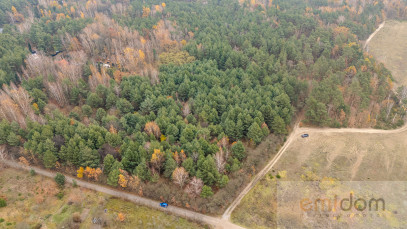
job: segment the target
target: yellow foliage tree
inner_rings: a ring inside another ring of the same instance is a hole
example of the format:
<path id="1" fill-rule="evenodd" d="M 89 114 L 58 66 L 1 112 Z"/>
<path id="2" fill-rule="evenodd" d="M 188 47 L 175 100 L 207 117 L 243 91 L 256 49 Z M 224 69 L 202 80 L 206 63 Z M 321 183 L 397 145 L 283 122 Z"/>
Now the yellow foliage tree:
<path id="1" fill-rule="evenodd" d="M 154 167 L 160 171 L 162 164 L 164 161 L 164 152 L 162 152 L 158 149 L 154 149 L 154 153 L 153 153 L 150 161 L 154 166 Z"/>
<path id="2" fill-rule="evenodd" d="M 160 138 L 161 142 L 166 141 L 166 136 L 165 135 L 161 135 Z"/>
<path id="3" fill-rule="evenodd" d="M 18 12 L 14 6 L 12 6 L 12 12 L 14 15 L 18 13 Z"/>
<path id="4" fill-rule="evenodd" d="M 145 44 L 146 42 L 146 40 L 142 37 L 141 36 L 140 40 L 142 44 Z"/>
<path id="5" fill-rule="evenodd" d="M 143 7 L 143 13 L 142 17 L 148 17 L 151 11 L 149 7 Z"/>
<path id="6" fill-rule="evenodd" d="M 120 174 L 119 176 L 118 183 L 122 188 L 126 188 L 128 183 L 128 181 L 124 175 Z"/>
<path id="7" fill-rule="evenodd" d="M 166 7 L 166 3 L 162 2 L 164 3 L 161 4 L 164 9 Z"/>
<path id="8" fill-rule="evenodd" d="M 141 50 L 139 50 L 139 58 L 142 60 L 144 60 L 145 56 L 144 52 Z"/>
<path id="9" fill-rule="evenodd" d="M 82 168 L 81 166 L 77 171 L 77 177 L 81 179 L 83 178 L 84 170 L 83 166 Z"/>
<path id="10" fill-rule="evenodd" d="M 35 111 L 39 111 L 39 108 L 37 103 L 33 103 L 33 107 Z"/>

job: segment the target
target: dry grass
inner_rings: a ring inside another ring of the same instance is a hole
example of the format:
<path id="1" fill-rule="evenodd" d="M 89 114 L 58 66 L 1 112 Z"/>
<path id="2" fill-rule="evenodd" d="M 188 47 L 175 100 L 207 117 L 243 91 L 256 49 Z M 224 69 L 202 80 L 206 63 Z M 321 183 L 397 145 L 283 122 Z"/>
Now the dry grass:
<path id="1" fill-rule="evenodd" d="M 188 220 L 144 207 L 138 206 L 132 203 L 118 199 L 113 199 L 109 196 L 104 194 L 80 188 L 75 188 L 68 186 L 64 188 L 64 197 L 60 200 L 55 196 L 59 191 L 53 180 L 38 175 L 34 176 L 30 176 L 27 172 L 11 169 L 0 169 L 0 197 L 7 199 L 7 206 L 0 209 L 0 228 L 46 228 L 103 228 L 136 228 L 128 225 L 140 225 L 140 228 L 203 228 L 203 226 Z M 117 218 L 119 211 L 127 216 L 124 222 L 120 222 Z M 96 225 L 91 222 L 95 217 L 102 224 Z M 107 209 L 106 213 L 103 211 Z"/>
<path id="2" fill-rule="evenodd" d="M 378 32 L 374 38 L 369 42 L 368 49 L 369 53 L 373 55 L 376 59 L 385 64 L 385 65 L 392 73 L 396 81 L 398 86 L 407 85 L 407 65 L 404 63 L 407 58 L 407 22 L 391 21 L 386 21 L 386 23 L 382 30 Z"/>
<path id="3" fill-rule="evenodd" d="M 295 181 L 320 180 L 327 178 L 334 178 L 340 181 L 407 181 L 407 155 L 405 149 L 407 149 L 407 132 L 396 134 L 372 134 L 350 133 L 310 133 L 310 137 L 304 139 L 299 136 L 295 139 L 281 158 L 274 168 L 273 179 L 269 177 L 263 178 L 259 184 L 244 198 L 238 208 L 232 213 L 232 221 L 249 228 L 262 228 L 275 227 L 276 200 L 276 173 L 284 174 L 283 180 Z"/>

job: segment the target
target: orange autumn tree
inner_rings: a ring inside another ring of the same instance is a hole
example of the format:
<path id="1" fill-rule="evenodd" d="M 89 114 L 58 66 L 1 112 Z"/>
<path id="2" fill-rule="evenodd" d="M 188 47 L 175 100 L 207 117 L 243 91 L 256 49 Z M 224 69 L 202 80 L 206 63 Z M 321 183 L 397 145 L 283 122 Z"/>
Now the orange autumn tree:
<path id="1" fill-rule="evenodd" d="M 156 138 L 159 138 L 161 135 L 160 129 L 158 125 L 153 121 L 151 122 L 149 122 L 145 124 L 145 126 L 144 131 L 149 135 L 153 134 Z"/>
<path id="2" fill-rule="evenodd" d="M 95 169 L 95 168 L 86 167 L 86 168 L 83 173 L 87 176 L 88 179 L 92 179 L 96 181 L 98 181 L 99 177 L 102 173 L 102 170 L 99 168 Z"/>
<path id="3" fill-rule="evenodd" d="M 124 175 L 120 174 L 119 175 L 118 183 L 122 188 L 126 188 L 128 183 L 128 181 Z"/>
<path id="4" fill-rule="evenodd" d="M 173 152 L 173 157 L 174 159 L 177 163 L 179 166 L 186 158 L 185 152 L 182 149 L 179 154 L 177 151 L 174 154 Z"/>
<path id="5" fill-rule="evenodd" d="M 128 172 L 124 170 L 120 169 L 119 170 L 120 174 L 119 175 L 118 184 L 123 188 L 127 188 L 129 183 L 130 178 Z"/>
<path id="6" fill-rule="evenodd" d="M 118 213 L 118 218 L 117 216 L 118 221 L 123 222 L 125 221 L 125 215 L 122 213 Z"/>
<path id="7" fill-rule="evenodd" d="M 20 158 L 19 156 L 19 162 L 23 165 L 25 166 L 29 166 L 30 163 L 28 161 L 25 157 L 21 156 Z"/>

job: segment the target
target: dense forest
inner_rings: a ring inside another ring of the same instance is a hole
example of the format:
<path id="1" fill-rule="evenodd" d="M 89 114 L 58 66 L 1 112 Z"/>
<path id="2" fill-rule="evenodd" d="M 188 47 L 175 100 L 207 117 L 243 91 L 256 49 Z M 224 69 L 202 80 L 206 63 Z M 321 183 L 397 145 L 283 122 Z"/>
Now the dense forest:
<path id="1" fill-rule="evenodd" d="M 406 88 L 394 88 L 391 73 L 381 64 L 362 50 L 360 43 L 367 38 L 386 17 L 404 18 L 407 12 L 404 1 L 279 0 L 251 1 L 218 0 L 184 1 L 80 0 L 5 0 L 0 3 L 0 24 L 3 28 L 0 38 L 0 81 L 3 85 L 0 91 L 0 144 L 6 144 L 10 153 L 24 164 L 39 164 L 51 169 L 57 169 L 84 179 L 102 182 L 152 198 L 160 198 L 176 205 L 214 214 L 227 205 L 234 195 L 267 160 L 283 141 L 294 119 L 302 119 L 302 124 L 318 126 L 394 128 L 404 124 Z M 257 149 L 266 139 L 272 142 L 271 146 Z"/>

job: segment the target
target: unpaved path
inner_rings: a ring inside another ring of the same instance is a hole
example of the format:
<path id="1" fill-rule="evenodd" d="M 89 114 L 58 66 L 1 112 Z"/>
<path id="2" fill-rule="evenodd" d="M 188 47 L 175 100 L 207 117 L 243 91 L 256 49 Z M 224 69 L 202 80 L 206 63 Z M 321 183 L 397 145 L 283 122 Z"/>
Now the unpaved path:
<path id="1" fill-rule="evenodd" d="M 363 49 L 366 49 L 367 46 L 373 37 L 384 27 L 385 23 L 385 21 L 383 21 L 375 31 L 375 32 L 372 33 L 366 41 L 364 45 Z"/>
<path id="2" fill-rule="evenodd" d="M 110 195 L 128 200 L 137 204 L 146 206 L 155 209 L 179 216 L 185 218 L 206 224 L 211 225 L 218 229 L 238 229 L 243 228 L 223 219 L 202 214 L 181 208 L 170 205 L 168 208 L 163 208 L 159 206 L 159 202 L 132 194 L 109 188 L 101 185 L 83 181 L 74 178 L 66 175 L 66 182 L 71 183 L 75 180 L 78 186 L 86 188 L 92 190 L 108 194 Z M 55 172 L 35 167 L 25 166 L 11 160 L 3 159 L 1 162 L 11 167 L 18 169 L 35 170 L 37 174 L 48 177 L 54 178 L 56 174 Z"/>
<path id="3" fill-rule="evenodd" d="M 238 196 L 231 204 L 226 210 L 222 216 L 223 220 L 230 220 L 231 214 L 234 210 L 240 203 L 244 196 L 257 184 L 259 180 L 267 174 L 277 162 L 286 151 L 291 142 L 300 135 L 306 133 L 310 134 L 315 133 L 355 133 L 378 134 L 390 134 L 399 133 L 407 131 L 407 123 L 406 125 L 398 129 L 387 130 L 375 129 L 340 128 L 310 128 L 306 127 L 304 128 L 300 128 L 296 125 L 283 146 L 281 147 L 279 151 L 275 156 L 253 179 Z"/>
<path id="4" fill-rule="evenodd" d="M 108 194 L 112 196 L 123 198 L 138 204 L 166 212 L 171 213 L 175 215 L 207 224 L 212 225 L 216 228 L 232 229 L 241 227 L 230 222 L 230 217 L 232 212 L 239 204 L 243 198 L 272 168 L 286 151 L 286 150 L 295 138 L 304 133 L 312 134 L 313 133 L 355 133 L 378 134 L 392 134 L 407 131 L 407 124 L 399 129 L 388 130 L 372 129 L 342 128 L 337 129 L 333 128 L 300 128 L 296 125 L 284 144 L 275 156 L 252 180 L 225 211 L 221 218 L 214 217 L 202 214 L 174 206 L 169 206 L 167 209 L 159 207 L 159 202 L 132 194 L 113 189 L 100 185 L 79 180 L 66 176 L 66 181 L 72 183 L 74 179 L 79 186 L 89 189 Z M 16 162 L 5 159 L 0 149 L 0 161 L 9 166 L 14 168 L 27 170 L 34 169 L 38 174 L 52 178 L 55 178 L 56 173 L 51 171 L 46 170 L 35 167 L 31 167 L 23 166 Z"/>

